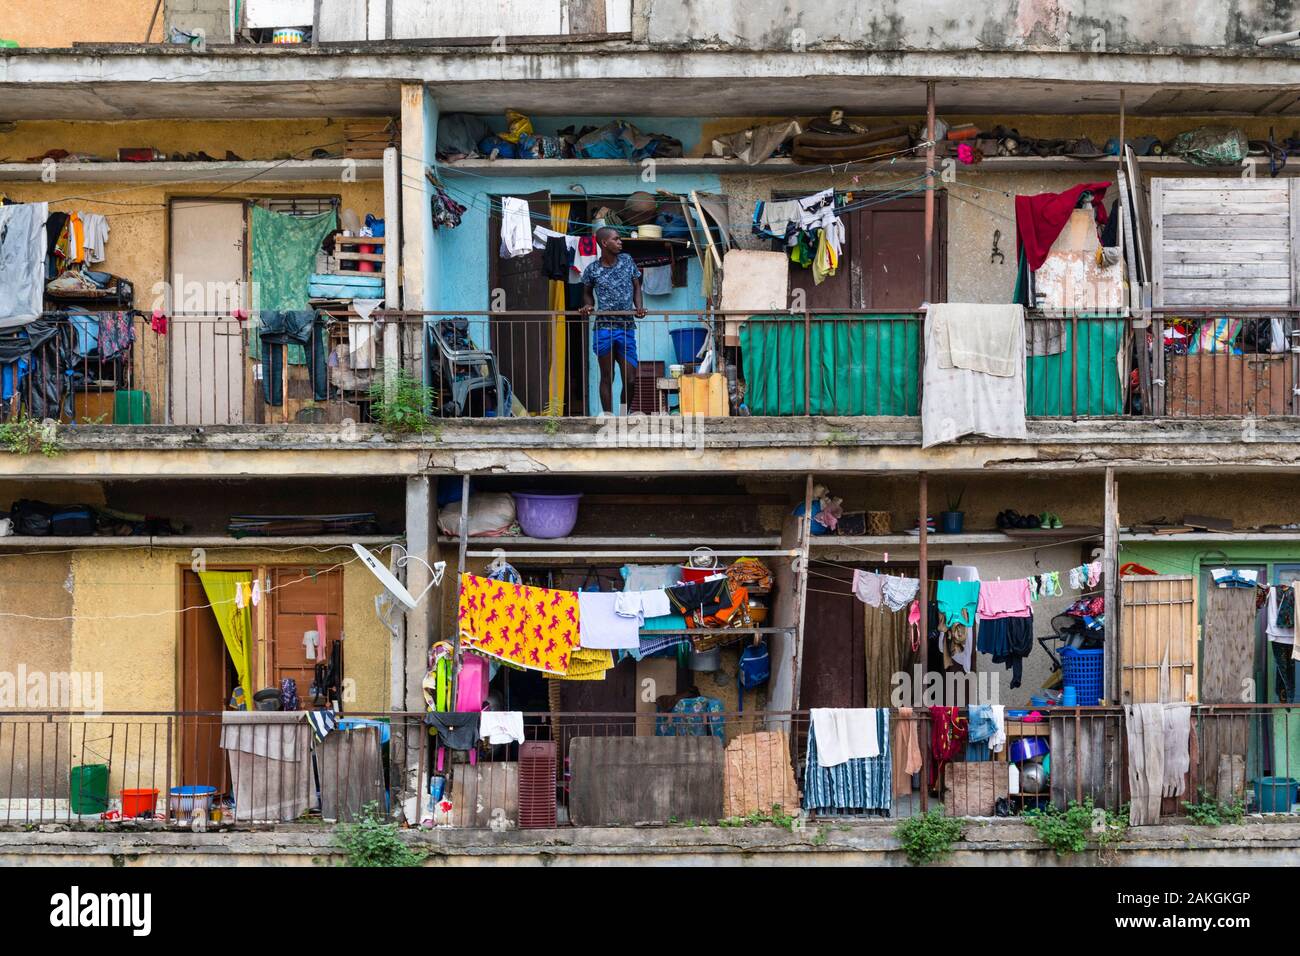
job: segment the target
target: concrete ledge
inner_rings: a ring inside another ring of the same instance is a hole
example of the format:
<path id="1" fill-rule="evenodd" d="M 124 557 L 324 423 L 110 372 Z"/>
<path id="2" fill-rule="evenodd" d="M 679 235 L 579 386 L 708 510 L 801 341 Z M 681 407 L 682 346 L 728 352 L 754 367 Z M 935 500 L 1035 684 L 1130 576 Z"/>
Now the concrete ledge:
<path id="1" fill-rule="evenodd" d="M 468 830 L 404 831 L 403 840 L 430 853 L 425 866 L 690 865 L 834 865 L 907 866 L 906 858 L 893 836 L 898 820 L 863 823 L 812 823 L 800 834 L 773 827 L 735 828 L 583 828 L 499 832 Z M 1259 821 L 1215 828 L 1173 825 L 1135 829 L 1102 861 L 1093 850 L 1060 859 L 1038 840 L 1032 828 L 1017 821 L 973 821 L 943 866 L 1091 866 L 1100 863 L 1118 866 L 1196 866 L 1213 865 L 1294 866 L 1300 864 L 1300 823 Z M 159 866 L 335 865 L 343 862 L 331 829 L 318 826 L 290 826 L 264 832 L 218 832 L 195 834 L 183 831 L 51 832 L 0 832 L 0 865 Z"/>
<path id="2" fill-rule="evenodd" d="M 1032 421 L 1026 443 L 974 438 L 926 450 L 920 448 L 920 423 L 914 418 L 813 418 L 706 418 L 687 426 L 675 418 L 446 420 L 425 436 L 388 441 L 371 426 L 286 425 L 270 426 L 79 426 L 61 431 L 64 453 L 52 459 L 39 455 L 0 454 L 0 477 L 178 477 L 408 475 L 435 472 L 567 474 L 677 474 L 693 472 L 748 474 L 801 474 L 811 471 L 905 472 L 928 471 L 1099 471 L 1109 466 L 1131 471 L 1179 469 L 1198 472 L 1300 469 L 1300 419 Z"/>

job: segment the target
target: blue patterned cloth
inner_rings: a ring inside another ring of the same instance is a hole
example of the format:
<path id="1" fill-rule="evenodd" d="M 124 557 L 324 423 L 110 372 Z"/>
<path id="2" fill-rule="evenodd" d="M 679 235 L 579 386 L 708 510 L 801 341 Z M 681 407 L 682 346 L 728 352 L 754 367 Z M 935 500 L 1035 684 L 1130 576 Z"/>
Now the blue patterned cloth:
<path id="1" fill-rule="evenodd" d="M 803 790 L 803 809 L 817 811 L 875 810 L 887 815 L 892 812 L 893 788 L 888 709 L 881 708 L 876 710 L 879 756 L 870 758 L 854 758 L 830 768 L 822 768 L 818 762 L 814 728 L 809 723 Z"/>
<path id="2" fill-rule="evenodd" d="M 634 326 L 636 320 L 631 316 L 608 316 L 601 314 L 608 312 L 630 312 L 634 310 L 633 281 L 641 278 L 642 273 L 628 253 L 621 253 L 613 266 L 607 267 L 598 259 L 587 265 L 582 275 L 582 283 L 594 291 L 599 311 L 596 316 L 596 328 L 625 328 Z"/>
<path id="3" fill-rule="evenodd" d="M 661 716 L 656 719 L 656 736 L 714 736 L 720 738 L 724 737 L 724 719 L 719 716 L 705 716 L 724 713 L 721 700 L 701 696 L 678 701 L 673 710 L 673 714 L 682 716 Z"/>

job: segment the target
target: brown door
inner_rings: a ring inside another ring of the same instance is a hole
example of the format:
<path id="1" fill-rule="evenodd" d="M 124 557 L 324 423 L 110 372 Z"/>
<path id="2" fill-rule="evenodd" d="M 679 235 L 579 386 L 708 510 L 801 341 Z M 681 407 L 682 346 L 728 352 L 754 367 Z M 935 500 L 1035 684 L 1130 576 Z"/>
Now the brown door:
<path id="1" fill-rule="evenodd" d="M 942 193 L 937 194 L 933 285 L 927 297 L 924 287 L 924 196 L 881 201 L 860 193 L 855 196 L 854 205 L 860 206 L 843 214 L 846 232 L 838 273 L 815 285 L 812 270 L 790 264 L 790 289 L 802 289 L 809 309 L 896 309 L 910 312 L 926 301 L 943 301 L 946 286 L 945 241 L 946 207 Z"/>
<path id="2" fill-rule="evenodd" d="M 485 308 L 523 314 L 493 317 L 490 324 L 491 342 L 501 373 L 510 382 L 513 393 L 531 413 L 545 410 L 549 397 L 551 350 L 551 333 L 549 309 L 549 283 L 543 271 L 543 252 L 536 250 L 517 258 L 502 258 L 500 251 L 501 216 L 497 208 L 497 198 L 488 228 L 489 298 Z M 549 191 L 517 197 L 528 201 L 535 225 L 545 225 L 549 214 Z"/>
<path id="3" fill-rule="evenodd" d="M 224 710 L 237 679 L 218 624 L 198 575 L 191 571 L 184 571 L 182 584 L 184 613 L 182 619 L 180 666 L 180 709 L 185 712 L 209 712 L 216 716 L 182 718 L 180 722 L 180 784 L 215 786 L 220 793 L 226 790 L 227 765 L 220 744 L 220 712 Z"/>
<path id="4" fill-rule="evenodd" d="M 865 706 L 865 672 L 863 626 L 863 604 L 851 595 L 852 570 L 848 568 L 830 567 L 821 572 L 836 577 L 837 582 L 818 577 L 817 590 L 810 589 L 807 594 L 802 661 L 800 676 L 799 708 L 857 708 Z"/>
<path id="5" fill-rule="evenodd" d="M 292 678 L 296 681 L 301 709 L 313 709 L 310 690 L 316 663 L 328 661 L 331 646 L 342 637 L 343 603 L 343 573 L 341 568 L 328 569 L 305 567 L 276 567 L 271 570 L 272 598 L 270 631 L 271 645 L 272 686 L 278 688 L 283 679 Z M 324 615 L 326 629 L 316 649 L 316 660 L 308 659 L 304 636 L 308 631 L 318 631 L 317 615 Z"/>

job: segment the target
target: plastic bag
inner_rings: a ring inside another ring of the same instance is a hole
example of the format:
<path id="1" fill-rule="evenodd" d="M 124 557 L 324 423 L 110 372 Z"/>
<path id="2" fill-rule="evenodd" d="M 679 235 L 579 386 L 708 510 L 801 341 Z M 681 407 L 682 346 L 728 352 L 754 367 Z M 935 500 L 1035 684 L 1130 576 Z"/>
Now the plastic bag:
<path id="1" fill-rule="evenodd" d="M 1240 165 L 1248 156 L 1249 146 L 1246 137 L 1240 129 L 1225 127 L 1200 127 L 1178 134 L 1169 145 L 1169 152 L 1197 165 L 1214 166 Z"/>

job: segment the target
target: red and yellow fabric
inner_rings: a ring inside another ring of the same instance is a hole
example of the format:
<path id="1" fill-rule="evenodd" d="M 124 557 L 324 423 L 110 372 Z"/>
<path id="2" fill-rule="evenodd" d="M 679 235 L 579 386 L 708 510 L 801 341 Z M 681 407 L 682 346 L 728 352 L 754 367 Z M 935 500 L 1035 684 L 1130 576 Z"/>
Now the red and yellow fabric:
<path id="1" fill-rule="evenodd" d="M 578 647 L 573 649 L 568 662 L 568 671 L 564 674 L 547 675 L 559 680 L 578 680 L 589 681 L 604 680 L 607 671 L 614 666 L 612 653 L 606 649 L 599 649 Z"/>
<path id="2" fill-rule="evenodd" d="M 562 675 L 569 673 L 571 652 L 579 647 L 579 608 L 576 593 L 508 583 L 469 574 L 462 575 L 458 609 L 458 627 L 465 645 L 475 651 L 522 668 Z"/>

